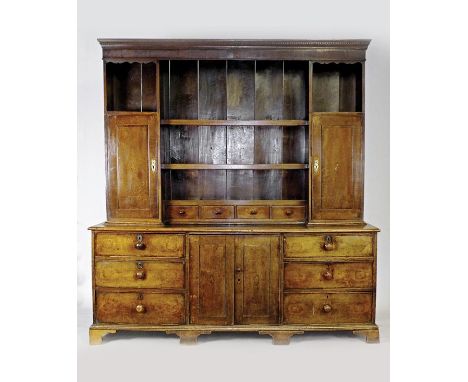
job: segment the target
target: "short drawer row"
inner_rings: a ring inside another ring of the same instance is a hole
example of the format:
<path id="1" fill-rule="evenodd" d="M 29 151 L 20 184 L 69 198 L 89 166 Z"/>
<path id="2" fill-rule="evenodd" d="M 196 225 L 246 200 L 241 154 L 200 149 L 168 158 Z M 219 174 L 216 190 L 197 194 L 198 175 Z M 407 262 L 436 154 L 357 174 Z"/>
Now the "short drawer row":
<path id="1" fill-rule="evenodd" d="M 305 218 L 305 206 L 279 206 L 257 205 L 218 205 L 207 205 L 203 206 L 193 205 L 169 205 L 167 208 L 167 218 L 172 221 L 177 220 L 206 220 L 235 219 L 258 220 L 264 220 L 268 219 L 290 221 L 303 221 Z"/>
<path id="2" fill-rule="evenodd" d="M 373 235 L 331 234 L 292 235 L 286 234 L 284 238 L 284 258 L 338 257 L 366 257 L 373 256 Z M 153 234 L 107 233 L 97 233 L 95 240 L 95 255 L 108 256 L 118 256 L 127 255 L 165 257 L 173 257 L 177 258 L 184 257 L 185 251 L 183 234 Z"/>
<path id="3" fill-rule="evenodd" d="M 185 266 L 183 262 L 139 261 L 98 260 L 95 264 L 95 286 L 100 287 L 179 289 L 185 289 Z M 371 288 L 373 284 L 373 262 L 341 263 L 304 263 L 294 262 L 284 264 L 284 289 L 340 288 Z"/>
<path id="4" fill-rule="evenodd" d="M 96 317 L 98 322 L 122 324 L 178 325 L 187 323 L 185 293 L 162 293 L 146 292 L 142 293 L 130 292 L 96 292 Z M 348 323 L 367 323 L 372 321 L 373 294 L 370 292 L 348 293 L 285 293 L 283 304 L 283 324 L 325 324 Z"/>

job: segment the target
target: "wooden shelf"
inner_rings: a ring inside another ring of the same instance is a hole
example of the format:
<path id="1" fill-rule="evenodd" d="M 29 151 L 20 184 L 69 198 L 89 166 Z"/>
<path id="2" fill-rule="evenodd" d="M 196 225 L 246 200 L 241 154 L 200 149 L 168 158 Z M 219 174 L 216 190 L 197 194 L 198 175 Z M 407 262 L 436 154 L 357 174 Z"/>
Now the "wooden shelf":
<path id="1" fill-rule="evenodd" d="M 167 170 L 300 170 L 309 168 L 308 164 L 300 164 L 292 163 L 290 164 L 224 164 L 162 164 L 160 169 Z"/>
<path id="2" fill-rule="evenodd" d="M 166 120 L 161 120 L 161 125 L 172 125 L 195 126 L 308 126 L 308 120 L 218 120 L 196 119 L 168 119 Z"/>
<path id="3" fill-rule="evenodd" d="M 186 205 L 190 206 L 197 205 L 265 205 L 272 206 L 270 205 L 281 206 L 302 206 L 306 205 L 306 200 L 275 199 L 275 200 L 262 199 L 240 200 L 234 200 L 224 199 L 220 200 L 214 199 L 185 199 L 181 200 L 168 200 L 164 202 L 168 205 L 175 205 L 179 206 Z"/>

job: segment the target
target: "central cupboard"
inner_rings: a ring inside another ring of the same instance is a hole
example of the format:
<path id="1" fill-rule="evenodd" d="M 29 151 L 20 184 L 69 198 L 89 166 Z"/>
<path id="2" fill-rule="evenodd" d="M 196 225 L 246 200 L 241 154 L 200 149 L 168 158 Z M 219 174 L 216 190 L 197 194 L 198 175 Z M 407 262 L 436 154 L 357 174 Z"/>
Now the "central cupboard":
<path id="1" fill-rule="evenodd" d="M 189 275 L 190 283 L 190 324 L 218 324 L 223 325 L 256 323 L 265 324 L 278 323 L 279 291 L 279 268 L 280 264 L 279 241 L 279 236 L 246 236 L 221 235 L 206 236 L 194 235 L 189 237 L 190 265 Z"/>

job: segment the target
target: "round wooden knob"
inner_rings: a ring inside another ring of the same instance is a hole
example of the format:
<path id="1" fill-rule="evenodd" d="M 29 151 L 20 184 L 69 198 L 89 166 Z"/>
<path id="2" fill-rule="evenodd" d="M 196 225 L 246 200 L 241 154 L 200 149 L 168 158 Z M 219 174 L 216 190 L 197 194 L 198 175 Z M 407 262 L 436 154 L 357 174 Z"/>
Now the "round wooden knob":
<path id="1" fill-rule="evenodd" d="M 223 211 L 221 210 L 223 209 L 218 208 L 216 210 L 215 208 L 214 214 L 217 215 L 221 215 Z"/>
<path id="2" fill-rule="evenodd" d="M 250 210 L 250 215 L 255 215 L 259 212 L 255 209 L 251 209 L 253 210 Z"/>
<path id="3" fill-rule="evenodd" d="M 146 246 L 143 242 L 138 242 L 135 244 L 135 248 L 139 250 L 143 250 L 147 247 Z"/>
<path id="4" fill-rule="evenodd" d="M 240 272 L 242 272 L 242 268 L 240 267 L 238 267 L 234 270 L 239 273 Z"/>
<path id="5" fill-rule="evenodd" d="M 333 277 L 333 275 L 331 271 L 328 270 L 322 273 L 322 275 L 323 279 L 327 280 L 331 280 Z"/>
<path id="6" fill-rule="evenodd" d="M 285 209 L 285 215 L 290 216 L 294 213 L 293 212 L 291 209 L 287 209 L 286 211 Z"/>
<path id="7" fill-rule="evenodd" d="M 138 304 L 135 309 L 136 311 L 136 312 L 140 313 L 144 313 L 145 312 L 145 308 L 142 304 Z"/>
<path id="8" fill-rule="evenodd" d="M 329 251 L 333 250 L 335 247 L 335 245 L 331 236 L 326 236 L 325 239 L 325 243 L 323 245 L 324 250 Z"/>
<path id="9" fill-rule="evenodd" d="M 135 274 L 136 279 L 142 280 L 145 279 L 146 275 L 145 271 L 143 270 L 138 270 Z"/>
<path id="10" fill-rule="evenodd" d="M 327 313 L 331 312 L 332 308 L 331 305 L 327 304 L 324 304 L 322 310 L 326 313 Z"/>
<path id="11" fill-rule="evenodd" d="M 187 212 L 183 209 L 179 209 L 178 214 L 181 215 L 185 215 L 186 213 Z"/>

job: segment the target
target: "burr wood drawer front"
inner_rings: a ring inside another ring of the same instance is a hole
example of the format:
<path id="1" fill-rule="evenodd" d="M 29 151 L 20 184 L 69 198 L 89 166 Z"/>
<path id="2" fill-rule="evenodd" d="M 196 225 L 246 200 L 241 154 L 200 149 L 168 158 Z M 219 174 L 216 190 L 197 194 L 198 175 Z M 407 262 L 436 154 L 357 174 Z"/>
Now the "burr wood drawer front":
<path id="1" fill-rule="evenodd" d="M 234 205 L 215 206 L 217 205 L 210 206 L 200 206 L 200 219 L 234 219 Z"/>
<path id="2" fill-rule="evenodd" d="M 273 206 L 271 210 L 271 216 L 273 220 L 294 220 L 299 221 L 304 220 L 305 216 L 305 206 Z"/>
<path id="3" fill-rule="evenodd" d="M 171 205 L 167 207 L 167 214 L 169 219 L 172 220 L 189 220 L 198 219 L 198 206 L 175 205 Z"/>
<path id="4" fill-rule="evenodd" d="M 236 208 L 237 214 L 237 218 L 242 219 L 269 219 L 270 215 L 269 214 L 269 206 L 251 205 L 244 205 L 242 206 L 237 206 Z"/>
<path id="5" fill-rule="evenodd" d="M 284 318 L 283 322 L 286 324 L 327 324 L 350 323 L 369 323 L 372 319 L 373 296 L 372 292 L 362 293 L 346 292 L 348 293 L 285 293 L 284 298 Z"/>
<path id="6" fill-rule="evenodd" d="M 143 293 L 127 292 L 96 292 L 96 315 L 97 321 L 102 323 L 131 324 L 175 325 L 185 323 L 185 297 L 183 293 L 151 293 L 147 292 Z"/>
<path id="7" fill-rule="evenodd" d="M 184 265 L 182 262 L 145 261 L 134 261 L 100 260 L 95 262 L 95 285 L 99 287 L 112 287 L 145 288 L 178 289 L 183 289 L 185 284 Z"/>
<path id="8" fill-rule="evenodd" d="M 353 263 L 329 263 L 325 264 L 319 263 L 305 263 L 293 262 L 285 264 L 284 271 L 284 287 L 287 289 L 302 289 L 325 288 L 371 288 L 373 285 L 373 262 Z"/>
<path id="9" fill-rule="evenodd" d="M 325 257 L 365 257 L 373 255 L 373 239 L 372 235 L 346 235 L 329 233 L 331 234 L 311 235 L 286 235 L 284 239 L 284 249 L 285 257 L 296 258 Z"/>
<path id="10" fill-rule="evenodd" d="M 166 234 L 124 233 L 105 233 L 97 233 L 95 239 L 95 255 L 108 256 L 129 255 L 162 257 L 184 257 L 184 235 Z"/>

